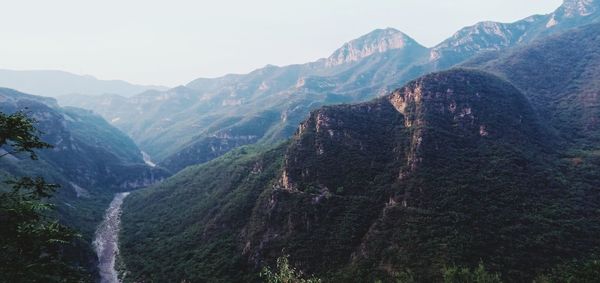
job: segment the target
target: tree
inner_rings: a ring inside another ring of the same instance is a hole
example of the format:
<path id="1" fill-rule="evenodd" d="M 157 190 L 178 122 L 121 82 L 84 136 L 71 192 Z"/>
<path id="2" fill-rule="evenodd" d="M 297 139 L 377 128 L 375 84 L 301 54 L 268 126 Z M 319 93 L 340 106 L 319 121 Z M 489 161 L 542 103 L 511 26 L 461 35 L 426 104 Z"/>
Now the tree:
<path id="1" fill-rule="evenodd" d="M 68 262 L 64 256 L 64 249 L 80 236 L 70 229 L 60 224 L 49 216 L 49 212 L 55 207 L 48 201 L 59 185 L 47 184 L 42 177 L 21 177 L 20 179 L 4 181 L 10 188 L 0 192 L 0 281 L 5 282 L 74 282 L 83 281 L 83 272 Z M 22 112 L 17 112 L 9 115 L 0 112 L 0 147 L 6 150 L 0 157 L 10 154 L 27 153 L 32 160 L 38 159 L 34 149 L 50 148 L 50 145 L 40 140 L 40 133 L 34 126 L 36 121 Z"/>
<path id="2" fill-rule="evenodd" d="M 289 256 L 285 255 L 277 259 L 277 270 L 273 271 L 266 267 L 263 270 L 260 275 L 265 281 L 265 283 L 319 283 L 322 281 L 320 279 L 312 277 L 307 279 L 302 278 L 303 276 L 302 272 L 297 270 L 289 264 Z"/>

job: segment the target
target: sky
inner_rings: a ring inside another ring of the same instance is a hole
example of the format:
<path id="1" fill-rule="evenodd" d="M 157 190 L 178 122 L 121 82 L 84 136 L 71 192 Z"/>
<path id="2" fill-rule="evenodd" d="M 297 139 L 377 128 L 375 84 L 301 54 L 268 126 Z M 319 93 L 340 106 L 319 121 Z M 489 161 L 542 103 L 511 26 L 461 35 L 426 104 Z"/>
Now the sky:
<path id="1" fill-rule="evenodd" d="M 511 22 L 535 14 L 546 14 L 557 8 L 563 0 L 276 0 L 162 0 L 0 0 L 0 69 L 29 70 L 51 69 L 91 75 L 101 79 L 122 79 L 133 83 L 172 86 L 181 85 L 200 77 L 215 77 L 230 73 L 245 73 L 269 64 L 280 66 L 313 61 L 328 56 L 344 43 L 378 28 L 392 27 L 402 31 L 428 47 L 437 44 L 461 28 L 485 20 Z"/>

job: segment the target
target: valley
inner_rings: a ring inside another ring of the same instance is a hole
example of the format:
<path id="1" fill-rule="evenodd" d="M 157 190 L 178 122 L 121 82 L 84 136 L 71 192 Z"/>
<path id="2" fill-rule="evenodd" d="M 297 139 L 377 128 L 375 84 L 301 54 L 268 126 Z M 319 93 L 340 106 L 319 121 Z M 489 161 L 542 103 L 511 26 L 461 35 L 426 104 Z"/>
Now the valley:
<path id="1" fill-rule="evenodd" d="M 20 241 L 2 241 L 0 282 L 289 282 L 462 282 L 485 283 L 512 282 L 597 282 L 600 275 L 600 59 L 600 0 L 566 0 L 552 12 L 508 23 L 485 21 L 463 28 L 434 46 L 427 47 L 395 28 L 378 29 L 343 44 L 328 57 L 306 63 L 284 66 L 268 65 L 245 74 L 233 74 L 215 78 L 198 78 L 175 88 L 105 80 L 58 71 L 0 71 L 0 226 Z M 11 266 L 9 256 L 42 245 L 31 253 L 41 267 Z M 60 260 L 48 259 L 76 275 L 42 277 L 48 254 L 59 254 Z M 38 137 L 43 143 L 32 142 L 28 136 Z"/>

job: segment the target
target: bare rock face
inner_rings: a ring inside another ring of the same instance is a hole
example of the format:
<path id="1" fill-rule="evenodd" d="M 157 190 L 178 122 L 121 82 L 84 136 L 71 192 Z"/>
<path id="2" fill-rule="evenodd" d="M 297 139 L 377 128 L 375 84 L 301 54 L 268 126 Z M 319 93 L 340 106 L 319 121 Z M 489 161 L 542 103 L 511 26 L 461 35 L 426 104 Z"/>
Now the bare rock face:
<path id="1" fill-rule="evenodd" d="M 326 66 L 330 67 L 343 64 L 357 61 L 365 57 L 378 53 L 383 53 L 390 50 L 414 47 L 420 46 L 417 42 L 405 34 L 393 28 L 389 28 L 385 29 L 379 29 L 372 32 L 359 38 L 346 43 L 339 49 L 334 52 L 330 57 L 326 59 Z"/>

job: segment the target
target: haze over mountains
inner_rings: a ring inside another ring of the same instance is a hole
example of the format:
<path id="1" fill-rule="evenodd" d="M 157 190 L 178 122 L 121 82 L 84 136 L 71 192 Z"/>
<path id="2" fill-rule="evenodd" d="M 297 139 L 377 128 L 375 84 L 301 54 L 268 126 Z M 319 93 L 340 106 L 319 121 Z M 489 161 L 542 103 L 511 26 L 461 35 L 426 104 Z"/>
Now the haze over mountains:
<path id="1" fill-rule="evenodd" d="M 161 92 L 147 92 L 128 99 L 115 96 L 89 98 L 85 97 L 71 97 L 63 99 L 60 103 L 94 110 L 132 137 L 142 148 L 160 163 L 175 172 L 187 166 L 210 160 L 240 145 L 255 143 L 269 143 L 287 138 L 293 133 L 295 126 L 312 110 L 326 104 L 359 102 L 382 95 L 425 73 L 445 69 L 460 63 L 479 53 L 500 50 L 521 44 L 583 24 L 598 21 L 597 1 L 567 1 L 552 14 L 535 16 L 510 24 L 484 22 L 462 29 L 450 38 L 430 49 L 425 48 L 403 33 L 393 29 L 376 30 L 364 36 L 349 42 L 333 53 L 330 57 L 306 64 L 281 67 L 268 66 L 245 75 L 230 75 L 215 79 L 197 79 L 184 86 Z"/>
<path id="2" fill-rule="evenodd" d="M 62 73 L 0 71 L 0 86 L 4 81 L 18 89 L 29 87 L 32 94 L 0 87 L 0 110 L 5 114 L 23 110 L 37 120 L 43 139 L 55 148 L 39 151 L 39 162 L 11 155 L 0 160 L 1 176 L 40 175 L 63 186 L 55 199 L 60 220 L 82 231 L 86 242 L 78 259 L 82 266 L 94 266 L 95 257 L 90 256 L 93 232 L 115 192 L 134 191 L 123 201 L 122 230 L 111 238 L 121 239 L 117 264 L 123 282 L 259 282 L 261 268 L 275 265 L 277 259 L 288 254 L 292 266 L 330 282 L 443 282 L 454 267 L 467 273 L 480 264 L 506 282 L 575 282 L 589 270 L 596 270 L 600 244 L 600 0 L 566 0 L 553 14 L 532 16 L 514 23 L 483 22 L 467 27 L 430 49 L 395 28 L 379 29 L 344 44 L 330 56 L 313 62 L 280 67 L 269 65 L 247 74 L 198 79 L 173 89 L 105 81 Z"/>
<path id="3" fill-rule="evenodd" d="M 53 97 L 57 97 L 76 94 L 81 95 L 89 95 L 96 96 L 113 94 L 120 95 L 127 97 L 135 95 L 148 90 L 166 90 L 168 87 L 158 86 L 144 86 L 131 84 L 127 82 L 119 80 L 100 80 L 90 76 L 77 75 L 62 71 L 50 70 L 33 70 L 19 71 L 2 69 L 0 72 L 0 86 L 17 90 L 31 94 Z"/>

